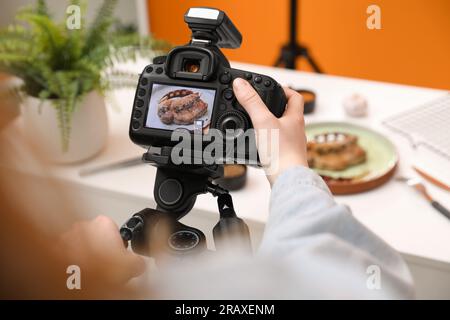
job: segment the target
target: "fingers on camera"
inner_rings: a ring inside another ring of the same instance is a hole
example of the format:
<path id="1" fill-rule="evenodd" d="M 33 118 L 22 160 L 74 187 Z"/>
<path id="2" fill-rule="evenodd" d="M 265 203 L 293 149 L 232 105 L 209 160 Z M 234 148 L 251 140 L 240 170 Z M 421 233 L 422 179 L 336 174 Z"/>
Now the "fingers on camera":
<path id="1" fill-rule="evenodd" d="M 235 95 L 238 101 L 244 108 L 249 114 L 255 127 L 260 123 L 267 120 L 272 115 L 258 94 L 254 89 L 247 81 L 240 78 L 236 78 L 233 83 L 233 87 L 235 92 Z"/>
<path id="2" fill-rule="evenodd" d="M 301 118 L 303 117 L 303 105 L 304 107 L 303 97 L 298 93 L 290 88 L 284 87 L 284 89 L 287 99 L 288 99 L 287 106 L 285 113 L 286 116 L 292 117 L 290 116 Z"/>

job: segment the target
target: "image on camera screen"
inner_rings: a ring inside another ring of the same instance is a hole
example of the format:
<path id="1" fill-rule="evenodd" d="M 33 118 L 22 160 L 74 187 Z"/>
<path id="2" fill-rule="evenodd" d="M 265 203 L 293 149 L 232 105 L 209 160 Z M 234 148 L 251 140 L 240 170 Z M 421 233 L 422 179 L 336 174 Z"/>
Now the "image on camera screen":
<path id="1" fill-rule="evenodd" d="M 216 90 L 182 86 L 176 86 L 153 83 L 147 116 L 145 126 L 149 128 L 172 130 L 183 128 L 194 132 L 194 129 L 206 131 L 209 127 L 211 119 Z"/>

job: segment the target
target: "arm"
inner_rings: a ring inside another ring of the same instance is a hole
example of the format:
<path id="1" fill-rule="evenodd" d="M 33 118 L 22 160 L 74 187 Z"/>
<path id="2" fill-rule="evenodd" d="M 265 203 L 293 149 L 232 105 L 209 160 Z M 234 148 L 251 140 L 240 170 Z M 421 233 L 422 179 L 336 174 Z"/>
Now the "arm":
<path id="1" fill-rule="evenodd" d="M 283 172 L 272 187 L 270 215 L 260 249 L 261 254 L 280 258 L 288 263 L 301 278 L 310 273 L 314 280 L 320 277 L 321 283 L 329 283 L 320 296 L 333 293 L 333 297 L 345 297 L 395 299 L 414 298 L 411 276 L 406 265 L 398 253 L 353 217 L 348 207 L 335 203 L 324 182 L 310 169 L 303 167 L 296 167 Z M 379 273 L 375 277 L 371 276 L 374 271 Z"/>
<path id="2" fill-rule="evenodd" d="M 278 119 L 274 117 L 248 83 L 234 81 L 236 97 L 250 115 L 258 136 L 258 130 L 267 128 L 279 130 L 279 147 L 278 154 L 260 153 L 261 160 L 268 162 L 276 158 L 279 164 L 269 170 L 268 179 L 272 186 L 270 214 L 259 253 L 272 257 L 277 257 L 288 265 L 305 286 L 312 286 L 311 291 L 320 292 L 318 296 L 376 298 L 410 298 L 414 296 L 411 277 L 405 263 L 397 252 L 357 221 L 346 206 L 336 204 L 326 185 L 320 177 L 307 167 L 306 154 L 306 142 L 301 97 L 292 90 L 286 89 L 288 104 L 284 115 Z M 370 272 L 380 270 L 380 288 L 372 290 Z M 258 149 L 263 142 L 257 139 Z M 314 284 L 319 280 L 321 285 Z"/>

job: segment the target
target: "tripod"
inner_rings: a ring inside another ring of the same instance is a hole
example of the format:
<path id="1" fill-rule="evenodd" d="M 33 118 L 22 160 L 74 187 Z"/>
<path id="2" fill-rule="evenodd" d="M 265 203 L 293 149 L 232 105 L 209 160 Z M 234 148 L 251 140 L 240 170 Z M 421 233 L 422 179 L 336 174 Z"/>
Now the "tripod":
<path id="1" fill-rule="evenodd" d="M 215 164 L 209 165 L 200 165 L 186 164 L 176 165 L 171 162 L 170 158 L 172 147 L 155 148 L 151 146 L 143 156 L 142 160 L 157 167 L 157 171 L 154 188 L 154 197 L 157 204 L 156 209 L 144 209 L 133 215 L 120 229 L 120 234 L 127 246 L 129 241 L 132 248 L 136 253 L 149 256 L 153 256 L 161 248 L 173 255 L 180 256 L 206 251 L 206 238 L 202 231 L 184 224 L 178 221 L 192 209 L 199 194 L 210 193 L 218 199 L 219 221 L 213 229 L 214 240 L 217 250 L 223 248 L 229 240 L 238 240 L 240 247 L 251 252 L 251 245 L 248 227 L 242 219 L 238 218 L 235 212 L 231 196 L 228 191 L 212 181 L 223 176 L 223 166 Z"/>
<path id="2" fill-rule="evenodd" d="M 281 50 L 280 54 L 274 65 L 275 66 L 283 66 L 289 69 L 296 69 L 296 62 L 297 58 L 305 57 L 304 58 L 310 65 L 314 71 L 318 73 L 322 73 L 320 68 L 314 59 L 309 53 L 308 49 L 297 42 L 297 0 L 290 0 L 290 16 L 289 31 L 290 29 L 289 43 L 283 46 Z"/>

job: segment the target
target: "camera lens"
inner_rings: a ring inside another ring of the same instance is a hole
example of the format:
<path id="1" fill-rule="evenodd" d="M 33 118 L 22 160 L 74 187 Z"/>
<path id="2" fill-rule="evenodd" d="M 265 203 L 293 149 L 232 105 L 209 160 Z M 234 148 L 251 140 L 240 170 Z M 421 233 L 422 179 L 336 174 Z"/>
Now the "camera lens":
<path id="1" fill-rule="evenodd" d="M 192 73 L 196 73 L 199 72 L 200 68 L 200 60 L 190 59 L 185 59 L 183 65 L 183 71 Z"/>

